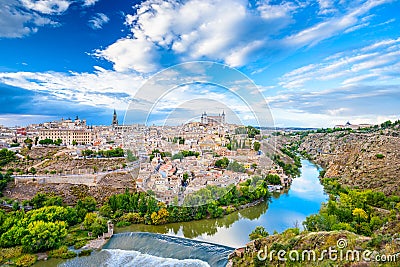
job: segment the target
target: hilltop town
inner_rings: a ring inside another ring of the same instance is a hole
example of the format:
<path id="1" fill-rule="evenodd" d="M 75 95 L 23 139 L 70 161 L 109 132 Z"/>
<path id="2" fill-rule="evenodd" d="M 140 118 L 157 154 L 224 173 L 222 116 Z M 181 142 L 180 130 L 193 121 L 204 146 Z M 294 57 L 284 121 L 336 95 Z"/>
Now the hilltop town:
<path id="1" fill-rule="evenodd" d="M 283 168 L 272 159 L 271 155 L 279 153 L 286 162 L 292 162 L 291 158 L 276 149 L 275 141 L 270 132 L 262 132 L 254 127 L 230 124 L 226 122 L 225 113 L 213 116 L 203 112 L 200 121 L 177 126 L 120 125 L 115 110 L 110 126 L 89 126 L 85 120 L 77 116 L 73 121 L 71 118 L 14 128 L 1 127 L 0 143 L 2 147 L 14 152 L 18 160 L 7 163 L 2 169 L 12 171 L 14 183 L 8 185 L 3 194 L 7 197 L 23 200 L 32 198 L 38 192 L 55 192 L 71 203 L 86 195 L 94 196 L 98 201 L 104 201 L 112 194 L 121 193 L 126 189 L 154 193 L 157 199 L 167 204 L 183 205 L 185 197 L 211 185 L 223 188 L 246 181 L 253 176 L 272 177 L 268 189 L 272 191 L 279 191 L 290 184 L 292 176 L 286 174 Z"/>

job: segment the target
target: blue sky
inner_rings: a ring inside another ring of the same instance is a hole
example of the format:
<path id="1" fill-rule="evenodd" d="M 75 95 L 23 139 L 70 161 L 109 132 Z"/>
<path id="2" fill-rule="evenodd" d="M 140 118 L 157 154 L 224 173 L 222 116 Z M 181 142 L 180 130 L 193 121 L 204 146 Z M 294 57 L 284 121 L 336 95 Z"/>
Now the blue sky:
<path id="1" fill-rule="evenodd" d="M 136 1 L 74 0 L 3 0 L 0 5 L 0 124 L 11 126 L 75 116 L 86 117 L 91 124 L 110 124 L 113 108 L 117 109 L 121 121 L 126 109 L 133 105 L 137 107 L 161 93 L 156 87 L 142 86 L 154 75 L 177 64 L 193 61 L 205 61 L 216 62 L 238 70 L 242 75 L 235 76 L 230 89 L 216 85 L 183 84 L 179 77 L 173 77 L 175 92 L 157 96 L 159 100 L 152 122 L 158 123 L 172 117 L 186 121 L 196 118 L 204 109 L 214 114 L 224 109 L 231 119 L 236 116 L 244 123 L 252 123 L 244 106 L 239 103 L 233 83 L 240 87 L 241 78 L 252 80 L 265 99 L 262 105 L 254 97 L 247 106 L 255 105 L 268 110 L 277 126 L 329 127 L 349 121 L 353 123 L 379 123 L 388 119 L 399 119 L 400 109 L 400 2 L 393 0 L 352 1 L 340 0 L 278 1 L 212 0 L 163 1 L 159 0 Z M 254 90 L 242 85 L 241 96 L 251 95 Z M 139 113 L 149 111 L 134 109 Z"/>

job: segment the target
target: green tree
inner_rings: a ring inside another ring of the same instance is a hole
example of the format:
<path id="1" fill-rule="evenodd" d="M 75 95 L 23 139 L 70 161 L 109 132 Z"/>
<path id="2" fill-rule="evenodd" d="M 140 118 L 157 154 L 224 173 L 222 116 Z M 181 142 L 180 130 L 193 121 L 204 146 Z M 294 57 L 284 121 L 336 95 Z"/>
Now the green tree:
<path id="1" fill-rule="evenodd" d="M 30 252 L 36 252 L 45 251 L 59 247 L 62 241 L 67 235 L 67 225 L 64 221 L 49 222 L 39 221 L 35 221 L 28 224 L 27 231 L 29 233 L 22 238 L 21 243 L 25 251 Z"/>
<path id="2" fill-rule="evenodd" d="M 253 147 L 255 151 L 259 151 L 261 146 L 262 145 L 258 142 L 254 142 Z"/>
<path id="3" fill-rule="evenodd" d="M 12 210 L 15 211 L 19 210 L 19 205 L 18 201 L 13 201 Z"/>
<path id="4" fill-rule="evenodd" d="M 263 226 L 257 226 L 249 235 L 249 239 L 252 240 L 258 239 L 269 236 L 269 234 L 265 229 Z"/>
<path id="5" fill-rule="evenodd" d="M 59 196 L 52 196 L 54 197 L 49 197 L 44 203 L 45 206 L 62 206 L 63 199 Z"/>
<path id="6" fill-rule="evenodd" d="M 133 154 L 131 150 L 128 150 L 126 151 L 127 155 L 127 161 L 129 162 L 133 162 L 138 160 L 138 158 L 134 155 Z"/>
<path id="7" fill-rule="evenodd" d="M 358 223 L 362 222 L 361 221 L 361 219 L 365 220 L 368 219 L 368 215 L 367 214 L 363 209 L 359 208 L 355 208 L 352 212 L 353 216 L 356 216 L 358 219 Z"/>
<path id="8" fill-rule="evenodd" d="M 26 138 L 24 141 L 24 142 L 28 148 L 30 151 L 31 149 L 33 144 L 33 140 L 29 138 Z"/>
<path id="9" fill-rule="evenodd" d="M 188 179 L 189 177 L 189 174 L 185 172 L 183 175 L 183 180 L 184 184 Z"/>
<path id="10" fill-rule="evenodd" d="M 39 144 L 43 145 L 47 145 L 45 146 L 52 144 L 53 144 L 53 140 L 48 138 L 42 140 L 41 141 L 40 139 Z"/>
<path id="11" fill-rule="evenodd" d="M 93 155 L 94 153 L 94 151 L 89 149 L 85 149 L 87 150 L 82 150 L 81 152 L 82 156 L 86 157 L 89 156 Z"/>
<path id="12" fill-rule="evenodd" d="M 33 167 L 31 167 L 29 171 L 31 174 L 35 175 L 37 172 L 37 170 Z"/>
<path id="13" fill-rule="evenodd" d="M 99 210 L 99 213 L 101 216 L 110 218 L 112 214 L 112 210 L 110 206 L 111 205 L 105 204 L 101 206 Z"/>
<path id="14" fill-rule="evenodd" d="M 45 202 L 47 201 L 48 197 L 47 198 L 46 194 L 41 193 L 37 193 L 31 200 L 30 202 L 32 206 L 36 209 L 43 207 Z"/>
<path id="15" fill-rule="evenodd" d="M 266 180 L 267 180 L 269 184 L 276 185 L 280 185 L 281 183 L 280 176 L 275 174 L 268 174 Z"/>
<path id="16" fill-rule="evenodd" d="M 62 139 L 58 138 L 55 142 L 54 140 L 54 144 L 58 146 L 60 146 L 62 143 Z"/>
<path id="17" fill-rule="evenodd" d="M 242 172 L 242 173 L 246 172 L 246 171 L 245 167 L 242 164 L 238 163 L 235 159 L 235 161 L 229 163 L 227 167 L 228 170 L 231 170 L 235 172 Z"/>
<path id="18" fill-rule="evenodd" d="M 15 153 L 12 151 L 5 148 L 4 148 L 0 150 L 0 166 L 3 166 L 12 161 L 15 159 Z"/>
<path id="19" fill-rule="evenodd" d="M 224 158 L 218 160 L 215 162 L 215 166 L 219 168 L 227 168 L 227 167 L 229 163 L 229 159 L 225 157 L 222 157 Z"/>
<path id="20" fill-rule="evenodd" d="M 107 224 L 106 220 L 99 216 L 95 213 L 87 213 L 83 222 L 85 229 L 86 229 L 92 232 L 94 236 L 98 236 L 107 231 Z"/>
<path id="21" fill-rule="evenodd" d="M 97 203 L 95 199 L 93 197 L 87 196 L 89 197 L 85 197 L 82 201 L 82 205 L 84 209 L 85 208 L 88 212 L 91 212 L 95 210 L 96 208 Z"/>

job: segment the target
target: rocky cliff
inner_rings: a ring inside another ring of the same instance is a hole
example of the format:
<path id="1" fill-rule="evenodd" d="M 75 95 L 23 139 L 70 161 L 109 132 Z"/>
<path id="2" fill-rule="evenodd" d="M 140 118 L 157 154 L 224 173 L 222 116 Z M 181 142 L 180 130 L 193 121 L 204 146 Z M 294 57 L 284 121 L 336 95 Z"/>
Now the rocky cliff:
<path id="1" fill-rule="evenodd" d="M 353 188 L 368 189 L 372 189 L 384 192 L 387 195 L 395 194 L 400 196 L 400 181 L 399 177 L 400 165 L 400 131 L 398 126 L 388 129 L 376 129 L 369 131 L 340 131 L 329 133 L 312 133 L 304 137 L 299 147 L 299 151 L 304 151 L 311 156 L 314 161 L 322 166 L 326 169 L 325 177 L 338 177 L 340 184 Z"/>

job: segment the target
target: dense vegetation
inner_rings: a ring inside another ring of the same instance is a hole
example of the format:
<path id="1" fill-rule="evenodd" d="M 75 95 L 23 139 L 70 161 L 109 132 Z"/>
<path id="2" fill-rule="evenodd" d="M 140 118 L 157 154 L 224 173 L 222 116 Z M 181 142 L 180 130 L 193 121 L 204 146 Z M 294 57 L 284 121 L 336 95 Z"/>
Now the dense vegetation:
<path id="1" fill-rule="evenodd" d="M 255 136 L 260 134 L 260 130 L 252 126 L 247 126 L 245 127 L 240 127 L 235 129 L 235 134 L 247 134 L 249 138 L 254 138 Z"/>
<path id="2" fill-rule="evenodd" d="M 5 148 L 4 148 L 0 150 L 0 167 L 3 166 L 12 161 L 15 159 L 15 154 L 14 152 L 9 150 Z"/>
<path id="3" fill-rule="evenodd" d="M 114 157 L 124 157 L 124 150 L 121 148 L 114 148 L 116 149 L 104 150 L 94 151 L 90 149 L 82 150 L 82 156 L 88 157 L 97 155 L 103 157 L 109 158 Z"/>
<path id="4" fill-rule="evenodd" d="M 7 183 L 13 179 L 10 172 L 8 172 L 4 174 L 0 173 L 0 196 L 2 196 L 2 191 L 7 185 Z"/>
<path id="5" fill-rule="evenodd" d="M 29 262 L 33 263 L 36 259 L 31 253 L 50 251 L 49 256 L 66 258 L 76 255 L 68 251 L 65 246 L 74 245 L 79 248 L 87 242 L 89 231 L 95 237 L 107 231 L 107 221 L 110 219 L 116 222 L 118 227 L 133 223 L 162 224 L 173 222 L 196 220 L 206 218 L 216 218 L 232 212 L 242 205 L 261 199 L 269 198 L 270 194 L 267 189 L 266 179 L 256 176 L 243 183 L 222 188 L 214 186 L 208 186 L 193 194 L 189 195 L 182 206 L 167 205 L 155 199 L 152 192 L 145 193 L 129 192 L 127 189 L 125 193 L 111 196 L 105 204 L 99 207 L 93 197 L 87 197 L 77 202 L 75 206 L 63 206 L 63 199 L 58 196 L 50 196 L 40 193 L 30 200 L 20 203 L 11 200 L 7 202 L 12 206 L 12 211 L 8 212 L 0 210 L 0 254 L 14 248 L 22 248 L 13 252 L 12 256 L 4 258 Z M 9 179 L 9 174 L 4 174 L 3 179 Z"/>
<path id="6" fill-rule="evenodd" d="M 48 138 L 41 140 L 39 142 L 40 145 L 46 145 L 46 146 L 54 144 L 55 145 L 60 146 L 62 143 L 62 139 L 53 140 Z M 28 146 L 29 148 L 29 143 L 31 147 L 33 141 L 29 139 L 26 139 L 25 142 Z"/>
<path id="7" fill-rule="evenodd" d="M 323 206 L 318 214 L 309 216 L 304 223 L 305 228 L 310 231 L 316 231 L 347 230 L 359 234 L 370 236 L 375 231 L 382 227 L 386 222 L 396 220 L 396 213 L 400 211 L 400 197 L 396 196 L 387 197 L 381 192 L 377 192 L 370 190 L 361 190 L 344 188 L 338 183 L 337 179 L 329 178 L 322 178 L 322 182 L 327 191 L 331 194 L 330 200 Z"/>
<path id="8" fill-rule="evenodd" d="M 116 221 L 118 226 L 127 225 L 133 223 L 160 224 L 185 221 L 197 220 L 205 218 L 217 218 L 236 210 L 241 205 L 246 204 L 262 198 L 269 198 L 270 195 L 267 189 L 267 184 L 265 180 L 256 176 L 237 186 L 233 185 L 223 188 L 212 186 L 208 186 L 186 197 L 182 206 L 171 205 L 167 206 L 163 203 L 157 201 L 152 194 L 152 192 L 144 193 L 131 193 L 127 191 L 123 194 L 114 195 L 110 197 L 108 203 L 104 205 L 100 208 L 100 214 Z"/>
<path id="9" fill-rule="evenodd" d="M 34 263 L 37 259 L 28 253 L 42 252 L 61 248 L 62 251 L 54 252 L 52 257 L 64 257 L 74 256 L 69 251 L 65 252 L 65 245 L 72 245 L 83 242 L 86 243 L 89 238 L 87 233 L 92 232 L 95 237 L 107 230 L 107 222 L 105 218 L 93 212 L 96 208 L 97 203 L 93 198 L 89 197 L 79 200 L 75 207 L 63 206 L 61 197 L 52 197 L 39 193 L 29 201 L 24 201 L 22 204 L 15 201 L 12 202 L 12 211 L 8 212 L 0 209 L 0 255 L 8 251 L 7 256 L 1 257 L 0 260 L 14 258 L 16 263 L 19 261 L 27 262 L 20 266 L 27 266 Z M 26 212 L 26 208 L 34 208 Z"/>
<path id="10" fill-rule="evenodd" d="M 178 159 L 183 159 L 184 157 L 188 157 L 193 156 L 197 157 L 201 154 L 198 152 L 192 151 L 188 151 L 184 150 L 179 152 L 178 153 L 173 155 L 172 158 L 173 160 Z"/>
<path id="11" fill-rule="evenodd" d="M 252 240 L 254 240 L 269 236 L 269 234 L 263 226 L 257 226 L 249 235 L 249 239 Z"/>
<path id="12" fill-rule="evenodd" d="M 246 168 L 241 164 L 239 162 L 235 161 L 230 162 L 228 158 L 224 157 L 220 159 L 219 159 L 214 163 L 215 167 L 230 170 L 235 172 L 239 172 L 243 173 L 246 172 Z"/>
<path id="13" fill-rule="evenodd" d="M 281 167 L 286 174 L 292 176 L 292 177 L 299 176 L 300 174 L 301 163 L 294 163 L 296 164 L 286 163 L 284 162 L 279 155 L 274 155 L 273 154 L 272 159 L 277 165 Z"/>

